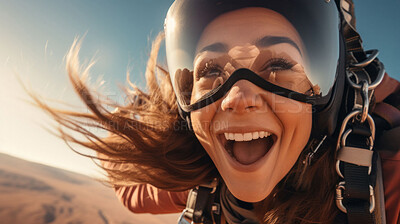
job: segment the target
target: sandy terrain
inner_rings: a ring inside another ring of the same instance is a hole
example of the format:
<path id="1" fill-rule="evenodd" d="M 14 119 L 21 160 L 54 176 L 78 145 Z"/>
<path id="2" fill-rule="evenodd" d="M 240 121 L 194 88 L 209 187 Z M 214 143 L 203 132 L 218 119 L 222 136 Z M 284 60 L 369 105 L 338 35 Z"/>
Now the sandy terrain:
<path id="1" fill-rule="evenodd" d="M 116 197 L 112 189 L 86 176 L 56 168 L 30 162 L 0 153 L 0 223 L 3 224 L 73 224 L 141 224 L 166 223 L 171 224 L 175 223 L 179 214 L 166 215 L 134 214 L 125 209 Z"/>

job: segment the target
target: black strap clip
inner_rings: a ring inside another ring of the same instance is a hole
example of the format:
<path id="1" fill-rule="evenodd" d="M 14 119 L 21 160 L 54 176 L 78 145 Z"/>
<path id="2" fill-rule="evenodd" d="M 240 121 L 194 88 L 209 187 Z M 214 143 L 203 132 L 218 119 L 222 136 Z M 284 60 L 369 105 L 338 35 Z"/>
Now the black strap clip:
<path id="1" fill-rule="evenodd" d="M 198 186 L 190 191 L 188 197 L 187 201 L 186 206 L 178 220 L 178 224 L 212 224 L 214 219 L 213 214 L 220 215 L 220 205 L 214 202 L 214 197 L 215 197 L 218 185 L 218 181 L 215 177 L 215 179 L 209 183 Z"/>

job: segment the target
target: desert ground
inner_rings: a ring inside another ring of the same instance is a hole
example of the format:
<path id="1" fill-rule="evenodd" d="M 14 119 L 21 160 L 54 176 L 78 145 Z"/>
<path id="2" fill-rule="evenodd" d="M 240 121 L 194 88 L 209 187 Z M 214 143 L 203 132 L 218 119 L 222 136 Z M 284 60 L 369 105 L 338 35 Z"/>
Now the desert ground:
<path id="1" fill-rule="evenodd" d="M 162 215 L 140 214 L 134 214 L 129 211 L 119 202 L 114 193 L 113 189 L 96 180 L 87 176 L 40 164 L 27 161 L 4 154 L 0 154 L 0 224 L 7 224 L 99 224 L 156 224 L 163 223 L 170 224 L 177 223 L 178 214 Z"/>

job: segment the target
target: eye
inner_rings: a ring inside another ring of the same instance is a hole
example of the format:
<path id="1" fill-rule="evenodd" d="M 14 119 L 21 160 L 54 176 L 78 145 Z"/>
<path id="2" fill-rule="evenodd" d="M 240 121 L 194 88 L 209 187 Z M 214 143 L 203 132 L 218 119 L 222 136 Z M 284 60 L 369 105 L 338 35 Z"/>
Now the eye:
<path id="1" fill-rule="evenodd" d="M 222 72 L 218 69 L 214 68 L 212 69 L 210 69 L 207 73 L 206 71 L 205 77 L 213 77 L 221 75 Z"/>
<path id="2" fill-rule="evenodd" d="M 201 78 L 216 78 L 222 75 L 223 75 L 223 71 L 217 66 L 215 65 L 211 62 L 207 63 L 205 63 L 205 65 L 203 69 L 200 69 L 196 76 L 197 80 L 198 80 Z"/>
<path id="3" fill-rule="evenodd" d="M 263 67 L 262 71 L 266 70 L 271 71 L 281 71 L 291 69 L 295 64 L 283 58 L 275 58 L 268 60 Z"/>

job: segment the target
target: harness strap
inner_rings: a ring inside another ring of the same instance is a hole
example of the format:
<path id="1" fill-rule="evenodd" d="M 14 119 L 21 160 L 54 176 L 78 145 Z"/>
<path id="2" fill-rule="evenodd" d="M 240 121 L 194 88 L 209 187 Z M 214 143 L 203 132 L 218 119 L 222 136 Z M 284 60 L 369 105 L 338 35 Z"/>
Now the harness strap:
<path id="1" fill-rule="evenodd" d="M 400 126 L 400 102 L 397 102 L 398 105 L 391 105 L 385 101 L 392 95 L 400 92 L 400 82 L 392 78 L 385 74 L 385 75 L 381 83 L 375 90 L 375 96 L 376 104 L 372 112 L 377 115 L 383 119 L 389 124 L 389 128 L 394 128 Z M 396 102 L 393 103 L 396 104 Z"/>
<path id="2" fill-rule="evenodd" d="M 346 162 L 343 162 L 344 178 L 345 185 L 344 196 L 344 204 L 347 210 L 347 217 L 349 223 L 375 223 L 375 213 L 370 210 L 374 210 L 374 199 L 373 188 L 375 185 L 375 176 L 371 171 L 371 176 L 369 173 L 369 166 L 362 166 Z M 355 138 L 351 145 L 355 148 L 359 148 L 359 150 L 370 151 L 364 146 L 358 143 L 361 141 L 357 138 Z M 372 159 L 368 162 L 375 165 L 376 158 L 368 157 Z M 371 167 L 375 172 L 376 166 Z M 376 157 L 376 153 L 374 153 L 374 157 Z"/>
<path id="3" fill-rule="evenodd" d="M 372 151 L 374 143 L 374 135 L 365 130 L 365 124 L 363 124 L 367 115 L 369 104 L 373 98 L 374 91 L 363 90 L 364 86 L 368 86 L 379 79 L 379 71 L 384 68 L 379 67 L 379 63 L 373 51 L 365 52 L 362 45 L 362 40 L 355 28 L 355 22 L 352 11 L 353 4 L 351 0 L 339 0 L 341 9 L 345 18 L 342 24 L 343 32 L 345 39 L 347 55 L 347 76 L 349 84 L 354 83 L 363 86 L 362 88 L 355 88 L 349 85 L 348 102 L 345 103 L 353 108 L 346 108 L 351 111 L 362 110 L 362 114 L 361 123 L 353 121 L 348 130 L 352 133 L 349 138 L 345 137 L 338 155 L 339 173 L 342 174 L 343 181 L 337 186 L 337 202 L 339 209 L 347 214 L 348 223 L 353 224 L 363 223 L 364 224 L 372 224 L 377 223 L 376 217 L 374 188 L 376 183 L 377 163 L 377 153 Z M 357 158 L 357 152 L 363 154 L 363 159 Z M 368 130 L 372 130 L 370 124 Z M 344 194 L 342 197 L 342 190 Z M 346 17 L 347 14 L 351 15 Z"/>
<path id="4" fill-rule="evenodd" d="M 379 148 L 381 150 L 396 152 L 399 150 L 400 142 L 400 125 L 399 127 L 393 128 L 383 133 L 380 138 L 377 142 L 377 148 Z"/>
<path id="5" fill-rule="evenodd" d="M 384 191 L 382 168 L 381 159 L 378 152 L 377 166 L 376 183 L 375 189 L 376 203 L 376 216 L 378 223 L 382 223 L 385 224 L 386 222 L 385 202 Z"/>
<path id="6" fill-rule="evenodd" d="M 219 203 L 215 202 L 215 199 L 219 197 L 219 189 L 218 180 L 214 179 L 211 183 L 198 186 L 190 191 L 188 197 L 187 201 L 186 206 L 178 220 L 178 224 L 220 224 L 220 207 Z"/>
<path id="7" fill-rule="evenodd" d="M 400 126 L 400 110 L 393 106 L 389 104 L 382 102 L 380 103 L 378 103 L 375 107 L 373 113 L 379 116 L 385 120 L 390 126 L 392 128 L 399 126 Z"/>
<path id="8" fill-rule="evenodd" d="M 351 163 L 356 165 L 369 167 L 372 166 L 372 161 L 373 151 L 358 148 L 352 147 L 343 147 L 339 150 L 337 159 L 342 161 L 344 162 Z"/>
<path id="9" fill-rule="evenodd" d="M 377 86 L 375 90 L 375 99 L 377 103 L 381 102 L 390 95 L 396 92 L 400 91 L 400 84 L 397 80 L 392 78 L 386 74 L 385 74 L 383 79 L 380 85 Z"/>

